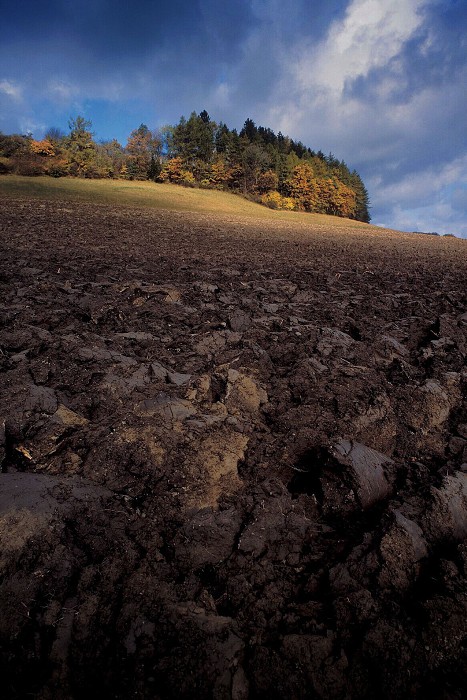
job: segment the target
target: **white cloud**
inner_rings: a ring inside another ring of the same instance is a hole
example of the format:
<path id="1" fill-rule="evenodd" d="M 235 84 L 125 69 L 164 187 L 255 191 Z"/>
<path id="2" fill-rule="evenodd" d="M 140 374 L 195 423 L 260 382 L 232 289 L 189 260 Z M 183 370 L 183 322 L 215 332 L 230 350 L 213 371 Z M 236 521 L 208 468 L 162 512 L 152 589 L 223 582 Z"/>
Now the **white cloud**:
<path id="1" fill-rule="evenodd" d="M 409 173 L 395 183 L 385 185 L 376 179 L 373 183 L 375 203 L 382 205 L 386 203 L 394 206 L 398 203 L 402 205 L 416 202 L 420 204 L 427 203 L 431 204 L 438 198 L 447 197 L 447 188 L 458 183 L 467 183 L 467 154 L 446 164 L 439 169 L 432 166 L 423 170 L 413 173 Z"/>
<path id="2" fill-rule="evenodd" d="M 231 97 L 231 88 L 227 82 L 221 82 L 215 89 L 211 98 L 216 107 L 222 109 L 229 105 Z"/>
<path id="3" fill-rule="evenodd" d="M 53 79 L 48 82 L 46 87 L 46 91 L 50 98 L 61 103 L 73 105 L 77 100 L 84 99 L 106 99 L 110 101 L 116 101 L 121 98 L 124 93 L 123 85 L 118 80 L 114 80 L 108 76 L 103 77 L 99 76 L 91 78 L 87 75 L 86 79 L 79 82 L 62 79 Z M 138 85 L 138 76 L 133 76 L 133 86 Z M 144 74 L 144 79 L 147 83 L 147 78 Z"/>
<path id="4" fill-rule="evenodd" d="M 80 91 L 79 87 L 71 84 L 71 83 L 58 79 L 50 80 L 47 86 L 47 91 L 53 99 L 57 99 L 61 101 L 67 102 L 75 98 L 79 95 Z"/>
<path id="5" fill-rule="evenodd" d="M 44 132 L 46 128 L 46 125 L 42 123 L 35 120 L 34 118 L 30 118 L 26 116 L 21 118 L 19 123 L 20 125 L 20 134 L 36 134 L 40 132 Z"/>
<path id="6" fill-rule="evenodd" d="M 340 93 L 344 90 L 346 82 L 361 77 L 366 77 L 372 69 L 383 67 L 399 53 L 403 45 L 421 25 L 423 20 L 420 11 L 428 0 L 393 0 L 389 3 L 385 0 L 353 0 L 349 6 L 344 19 L 332 24 L 324 42 L 315 47 L 307 47 L 304 58 L 299 62 L 296 71 L 296 78 L 299 85 L 305 90 L 315 85 L 325 86 L 326 90 L 332 90 Z"/>
<path id="7" fill-rule="evenodd" d="M 413 100 L 420 99 L 419 93 L 409 94 L 405 102 L 394 105 L 394 95 L 408 87 L 407 68 L 401 56 L 406 43 L 421 29 L 424 20 L 422 11 L 432 0 L 394 0 L 390 4 L 384 0 L 352 0 L 343 19 L 334 22 L 321 42 L 304 42 L 293 50 L 280 52 L 281 69 L 266 108 L 267 122 L 276 129 L 302 139 L 310 146 L 332 151 L 347 159 L 360 162 L 386 156 L 400 139 L 401 133 L 407 138 L 409 131 L 418 129 L 419 122 L 410 120 L 414 111 Z M 368 79 L 372 70 L 384 71 L 379 80 L 371 85 L 371 96 L 351 95 L 349 89 L 356 81 Z M 425 109 L 428 95 L 419 107 Z"/>
<path id="8" fill-rule="evenodd" d="M 454 159 L 438 169 L 432 166 L 420 171 L 405 175 L 398 182 L 387 185 L 375 179 L 372 184 L 374 206 L 386 212 L 376 223 L 394 228 L 413 231 L 435 231 L 442 234 L 452 233 L 458 236 L 467 237 L 467 222 L 464 211 L 467 200 L 467 154 Z"/>
<path id="9" fill-rule="evenodd" d="M 21 100 L 22 96 L 22 88 L 18 85 L 8 80 L 4 79 L 0 81 L 0 91 L 12 99 L 17 101 Z"/>
<path id="10" fill-rule="evenodd" d="M 467 224 L 465 218 L 454 209 L 449 202 L 442 202 L 436 205 L 412 208 L 404 208 L 400 206 L 395 207 L 388 218 L 383 217 L 379 220 L 374 222 L 377 225 L 404 231 L 435 232 L 442 235 L 451 234 L 461 238 L 467 238 Z"/>

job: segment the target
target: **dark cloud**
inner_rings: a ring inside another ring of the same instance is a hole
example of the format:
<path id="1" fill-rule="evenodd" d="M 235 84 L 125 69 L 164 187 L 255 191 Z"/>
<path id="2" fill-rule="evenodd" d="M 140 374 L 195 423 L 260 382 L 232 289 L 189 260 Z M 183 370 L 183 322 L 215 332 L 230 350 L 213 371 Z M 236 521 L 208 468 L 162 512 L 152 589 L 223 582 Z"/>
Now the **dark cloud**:
<path id="1" fill-rule="evenodd" d="M 203 51 L 206 55 L 213 44 L 224 59 L 229 58 L 240 38 L 254 27 L 255 21 L 248 0 L 241 0 L 225 4 L 215 3 L 211 0 L 172 0 L 168 2 L 159 2 L 152 0 L 141 0 L 137 3 L 126 0 L 82 0 L 78 2 L 39 2 L 21 0 L 11 4 L 4 20 L 3 34 L 5 43 L 13 43 L 18 36 L 24 41 L 39 42 L 53 50 L 54 46 L 68 41 L 71 46 L 89 52 L 93 57 L 120 63 L 147 55 L 155 50 L 188 51 L 196 52 L 197 59 L 202 61 Z"/>

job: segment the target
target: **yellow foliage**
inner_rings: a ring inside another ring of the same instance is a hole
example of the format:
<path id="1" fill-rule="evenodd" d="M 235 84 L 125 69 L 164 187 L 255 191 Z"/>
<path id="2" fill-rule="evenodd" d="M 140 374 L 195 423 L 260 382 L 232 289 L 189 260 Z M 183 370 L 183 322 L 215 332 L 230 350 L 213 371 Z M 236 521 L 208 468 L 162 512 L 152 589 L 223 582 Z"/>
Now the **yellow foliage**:
<path id="1" fill-rule="evenodd" d="M 261 199 L 261 203 L 273 209 L 279 209 L 280 207 L 282 196 L 276 191 L 271 191 L 262 195 Z"/>
<path id="2" fill-rule="evenodd" d="M 196 182 L 195 178 L 192 172 L 191 172 L 187 170 L 182 170 L 180 174 L 180 181 L 184 184 L 190 185 L 194 185 Z"/>
<path id="3" fill-rule="evenodd" d="M 296 204 L 292 197 L 282 197 L 281 208 L 282 209 L 291 211 L 295 209 L 296 208 Z"/>
<path id="4" fill-rule="evenodd" d="M 288 187 L 297 209 L 318 213 L 323 213 L 347 217 L 354 216 L 356 209 L 356 193 L 336 177 L 316 177 L 311 166 L 305 163 L 295 167 L 288 183 Z"/>
<path id="5" fill-rule="evenodd" d="M 45 156 L 55 156 L 56 152 L 54 146 L 49 140 L 45 139 L 40 141 L 32 140 L 30 142 L 30 151 L 36 155 Z"/>
<path id="6" fill-rule="evenodd" d="M 261 199 L 261 203 L 273 209 L 289 210 L 294 210 L 296 207 L 296 202 L 292 198 L 288 197 L 282 197 L 279 192 L 272 190 L 262 195 Z"/>
<path id="7" fill-rule="evenodd" d="M 167 177 L 168 181 L 175 183 L 180 182 L 183 178 L 183 162 L 180 157 L 176 157 L 171 159 L 165 164 L 164 169 L 167 173 Z"/>
<path id="8" fill-rule="evenodd" d="M 228 167 L 226 163 L 222 158 L 219 158 L 211 164 L 211 171 L 209 179 L 209 182 L 216 187 L 221 188 L 229 181 L 230 177 L 230 172 Z"/>

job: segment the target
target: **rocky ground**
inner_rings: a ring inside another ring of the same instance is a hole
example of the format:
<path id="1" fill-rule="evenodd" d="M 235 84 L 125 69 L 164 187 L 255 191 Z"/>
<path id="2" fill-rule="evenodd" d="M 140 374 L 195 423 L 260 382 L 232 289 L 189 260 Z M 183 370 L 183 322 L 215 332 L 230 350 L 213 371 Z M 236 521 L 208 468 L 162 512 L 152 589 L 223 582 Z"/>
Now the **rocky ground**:
<path id="1" fill-rule="evenodd" d="M 243 700 L 250 698 L 399 699 L 410 697 L 461 700 L 467 686 L 467 307 L 467 242 L 453 239 L 404 235 L 356 225 L 301 224 L 124 209 L 93 205 L 2 199 L 1 204 L 1 356 L 0 413 L 2 417 L 0 493 L 0 660 L 2 697 Z"/>

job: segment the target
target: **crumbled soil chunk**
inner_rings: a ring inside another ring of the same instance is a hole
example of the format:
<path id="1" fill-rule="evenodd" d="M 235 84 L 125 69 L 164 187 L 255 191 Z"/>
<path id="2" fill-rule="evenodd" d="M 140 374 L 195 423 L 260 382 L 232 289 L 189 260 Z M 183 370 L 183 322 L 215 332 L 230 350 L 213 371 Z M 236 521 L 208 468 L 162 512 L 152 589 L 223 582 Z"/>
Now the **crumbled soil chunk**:
<path id="1" fill-rule="evenodd" d="M 359 225 L 339 226 L 253 219 L 2 198 L 0 212 L 2 220 L 0 398 L 0 662 L 3 698 L 105 698 L 246 700 L 256 698 L 401 700 L 408 697 L 460 699 L 467 688 L 467 382 L 466 242 L 453 239 L 410 236 Z"/>

